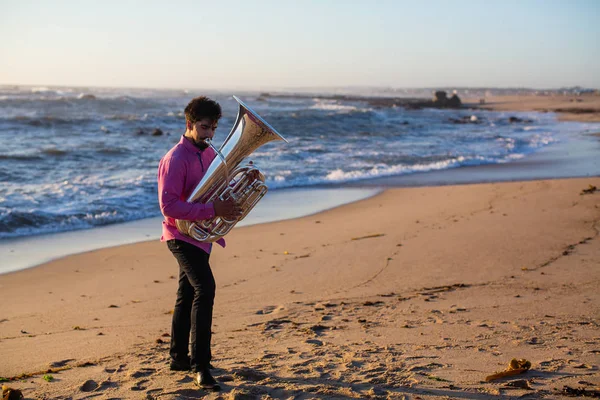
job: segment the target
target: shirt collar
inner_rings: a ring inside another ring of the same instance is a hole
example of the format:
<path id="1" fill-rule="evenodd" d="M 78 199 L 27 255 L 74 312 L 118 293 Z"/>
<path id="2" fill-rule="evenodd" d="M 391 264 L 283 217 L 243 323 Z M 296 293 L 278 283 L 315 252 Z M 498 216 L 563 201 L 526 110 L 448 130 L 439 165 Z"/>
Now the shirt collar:
<path id="1" fill-rule="evenodd" d="M 182 134 L 179 144 L 180 144 L 186 149 L 194 153 L 196 153 L 200 152 L 200 149 L 198 148 L 189 140 L 183 135 Z"/>
<path id="2" fill-rule="evenodd" d="M 205 153 L 201 150 L 183 135 L 182 135 L 180 140 L 179 143 L 181 145 L 187 150 L 195 154 L 201 153 Z M 211 148 L 210 146 L 205 149 L 206 150 L 210 150 L 211 151 L 207 154 L 211 154 L 210 152 L 214 152 Z"/>

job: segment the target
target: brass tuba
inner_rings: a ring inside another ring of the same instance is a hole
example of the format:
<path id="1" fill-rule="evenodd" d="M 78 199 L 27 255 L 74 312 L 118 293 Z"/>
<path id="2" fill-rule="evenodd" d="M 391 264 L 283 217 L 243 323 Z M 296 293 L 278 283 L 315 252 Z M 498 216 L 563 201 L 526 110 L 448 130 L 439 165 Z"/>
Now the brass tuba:
<path id="1" fill-rule="evenodd" d="M 246 166 L 237 167 L 245 158 L 261 146 L 271 141 L 280 140 L 287 142 L 279 133 L 238 98 L 233 96 L 239 104 L 239 109 L 237 117 L 232 129 L 219 150 L 214 147 L 209 138 L 205 142 L 216 151 L 217 155 L 210 165 L 205 175 L 188 198 L 187 202 L 211 203 L 219 197 L 222 201 L 232 197 L 242 208 L 242 213 L 240 217 L 230 220 L 217 216 L 211 219 L 198 221 L 175 220 L 178 231 L 200 242 L 213 242 L 223 237 L 241 220 L 249 213 L 268 190 L 265 184 L 265 177 L 250 161 Z M 253 180 L 251 171 L 258 171 L 258 178 Z"/>

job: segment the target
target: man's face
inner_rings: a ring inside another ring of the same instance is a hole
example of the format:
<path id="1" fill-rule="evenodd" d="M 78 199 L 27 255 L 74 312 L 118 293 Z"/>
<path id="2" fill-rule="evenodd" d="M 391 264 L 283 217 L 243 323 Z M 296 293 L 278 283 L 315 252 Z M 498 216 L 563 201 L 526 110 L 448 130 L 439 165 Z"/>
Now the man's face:
<path id="1" fill-rule="evenodd" d="M 206 138 L 212 139 L 218 124 L 218 122 L 213 120 L 209 118 L 205 118 L 192 124 L 190 130 L 195 140 L 199 141 Z"/>

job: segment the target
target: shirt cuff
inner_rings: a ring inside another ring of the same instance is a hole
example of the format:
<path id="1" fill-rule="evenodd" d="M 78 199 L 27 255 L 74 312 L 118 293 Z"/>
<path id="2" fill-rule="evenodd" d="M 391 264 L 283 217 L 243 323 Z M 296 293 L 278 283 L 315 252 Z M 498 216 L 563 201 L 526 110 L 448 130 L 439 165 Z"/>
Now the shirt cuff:
<path id="1" fill-rule="evenodd" d="M 215 216 L 214 203 L 207 203 L 206 206 L 206 212 L 207 210 L 209 214 L 207 219 L 214 218 Z"/>

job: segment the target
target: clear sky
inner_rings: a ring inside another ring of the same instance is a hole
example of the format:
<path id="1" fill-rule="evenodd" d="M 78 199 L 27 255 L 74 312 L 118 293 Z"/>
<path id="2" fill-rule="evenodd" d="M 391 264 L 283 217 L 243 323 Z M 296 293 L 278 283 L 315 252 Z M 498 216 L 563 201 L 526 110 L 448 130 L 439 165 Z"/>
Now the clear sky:
<path id="1" fill-rule="evenodd" d="M 0 0 L 0 84 L 17 84 L 173 88 L 260 89 L 287 87 L 377 86 L 406 87 L 471 86 L 554 88 L 577 85 L 600 89 L 600 0 L 407 0 L 339 0 L 195 0 L 191 1 L 73 0 Z"/>

